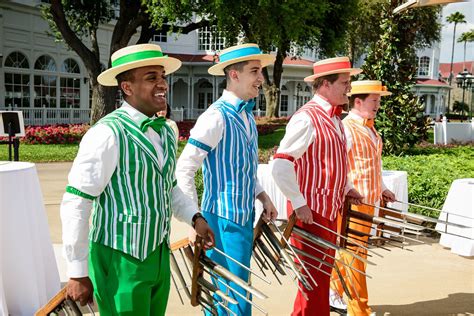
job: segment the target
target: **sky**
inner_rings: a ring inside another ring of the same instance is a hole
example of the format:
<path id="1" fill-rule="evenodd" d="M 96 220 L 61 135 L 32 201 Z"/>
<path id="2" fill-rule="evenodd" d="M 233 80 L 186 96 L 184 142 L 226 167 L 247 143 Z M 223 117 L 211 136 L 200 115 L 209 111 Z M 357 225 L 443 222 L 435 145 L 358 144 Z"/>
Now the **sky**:
<path id="1" fill-rule="evenodd" d="M 443 63 L 449 63 L 451 59 L 451 54 L 453 39 L 453 34 L 454 24 L 446 22 L 446 17 L 455 12 L 458 11 L 465 15 L 465 21 L 468 23 L 461 24 L 457 24 L 456 31 L 456 41 L 454 51 L 454 62 L 462 62 L 464 57 L 464 42 L 458 43 L 457 40 L 462 33 L 474 29 L 474 0 L 470 0 L 467 2 L 455 3 L 444 6 L 442 13 L 443 14 L 442 21 L 443 25 L 441 33 L 441 39 L 440 62 Z M 467 44 L 466 49 L 466 61 L 474 61 L 474 42 L 472 42 Z"/>

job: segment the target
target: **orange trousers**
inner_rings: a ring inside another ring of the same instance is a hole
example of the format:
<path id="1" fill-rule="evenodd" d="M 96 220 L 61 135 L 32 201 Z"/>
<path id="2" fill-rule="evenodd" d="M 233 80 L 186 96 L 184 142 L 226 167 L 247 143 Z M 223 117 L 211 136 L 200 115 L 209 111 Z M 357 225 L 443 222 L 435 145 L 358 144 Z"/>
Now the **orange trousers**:
<path id="1" fill-rule="evenodd" d="M 352 316 L 368 316 L 372 312 L 368 304 L 368 289 L 365 275 L 353 270 L 342 264 L 337 262 L 337 266 L 341 273 L 352 297 L 352 299 L 347 301 L 348 314 Z M 366 271 L 366 264 L 348 254 L 340 253 L 340 260 L 346 264 L 364 272 Z M 368 234 L 370 233 L 371 229 L 369 223 L 355 219 L 351 219 L 351 223 L 349 224 L 349 228 Z M 344 292 L 342 285 L 336 272 L 333 270 L 331 279 L 335 281 L 331 283 L 331 288 L 342 296 Z M 365 213 L 370 215 L 374 215 L 374 207 L 362 206 L 353 206 L 354 210 Z M 368 237 L 362 237 L 349 234 L 356 242 L 365 246 L 367 245 Z M 348 248 L 355 252 L 363 258 L 367 258 L 367 250 L 360 248 Z"/>

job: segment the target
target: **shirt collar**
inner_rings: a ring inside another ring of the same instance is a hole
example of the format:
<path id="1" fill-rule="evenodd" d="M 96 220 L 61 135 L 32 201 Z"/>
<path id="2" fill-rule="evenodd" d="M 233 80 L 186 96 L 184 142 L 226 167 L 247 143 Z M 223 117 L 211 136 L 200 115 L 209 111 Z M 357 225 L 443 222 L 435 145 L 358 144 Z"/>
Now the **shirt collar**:
<path id="1" fill-rule="evenodd" d="M 364 120 L 361 116 L 357 114 L 352 111 L 350 111 L 347 116 L 348 118 L 363 122 Z"/>
<path id="2" fill-rule="evenodd" d="M 251 99 L 247 101 L 245 101 L 236 96 L 234 93 L 228 90 L 224 89 L 222 94 L 221 99 L 222 100 L 230 104 L 234 107 L 237 112 L 241 113 L 244 109 L 248 111 L 246 112 L 250 112 L 253 108 L 255 103 L 254 99 Z"/>
<path id="3" fill-rule="evenodd" d="M 143 121 L 149 118 L 148 117 L 148 116 L 143 113 L 139 111 L 135 108 L 129 104 L 125 101 L 123 101 L 121 108 L 123 110 L 127 112 L 135 123 L 139 126 L 140 126 Z"/>
<path id="4" fill-rule="evenodd" d="M 322 107 L 325 112 L 329 112 L 332 107 L 332 105 L 323 97 L 317 94 L 316 93 L 313 97 L 313 101 L 315 102 Z"/>

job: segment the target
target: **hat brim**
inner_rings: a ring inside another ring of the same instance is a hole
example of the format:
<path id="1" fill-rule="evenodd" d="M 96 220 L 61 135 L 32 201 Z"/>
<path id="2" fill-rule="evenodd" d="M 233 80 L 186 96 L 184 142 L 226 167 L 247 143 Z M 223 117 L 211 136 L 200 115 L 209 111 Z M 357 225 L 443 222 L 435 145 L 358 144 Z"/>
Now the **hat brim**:
<path id="1" fill-rule="evenodd" d="M 377 91 L 361 90 L 363 91 L 358 91 L 355 93 L 347 93 L 347 96 L 357 95 L 364 94 L 377 94 L 381 96 L 387 96 L 392 95 L 392 92 L 386 91 Z"/>
<path id="2" fill-rule="evenodd" d="M 343 73 L 350 73 L 351 76 L 359 74 L 362 72 L 362 69 L 356 68 L 346 68 L 344 69 L 340 69 L 324 72 L 305 77 L 304 80 L 306 82 L 311 82 L 315 80 L 317 78 L 329 75 Z"/>
<path id="3" fill-rule="evenodd" d="M 215 76 L 225 76 L 224 69 L 229 65 L 241 62 L 255 60 L 260 60 L 262 68 L 270 65 L 274 63 L 276 56 L 268 54 L 255 54 L 253 55 L 249 55 L 238 58 L 233 59 L 220 63 L 216 64 L 212 66 L 208 69 L 208 73 Z"/>
<path id="4" fill-rule="evenodd" d="M 163 66 L 166 74 L 170 74 L 176 71 L 180 68 L 182 64 L 180 60 L 172 57 L 156 57 L 127 63 L 108 69 L 100 74 L 97 79 L 100 84 L 104 86 L 117 86 L 118 84 L 116 77 L 119 74 L 132 69 L 149 66 Z"/>

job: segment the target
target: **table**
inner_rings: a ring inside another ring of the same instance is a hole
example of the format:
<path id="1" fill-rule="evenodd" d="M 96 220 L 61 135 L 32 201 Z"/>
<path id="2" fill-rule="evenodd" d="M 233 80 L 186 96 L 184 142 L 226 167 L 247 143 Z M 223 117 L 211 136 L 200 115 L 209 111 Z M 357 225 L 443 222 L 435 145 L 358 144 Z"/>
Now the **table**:
<path id="1" fill-rule="evenodd" d="M 447 222 L 470 226 L 470 228 L 453 227 L 448 225 L 440 224 L 435 225 L 437 230 L 444 231 L 458 236 L 442 233 L 439 243 L 443 246 L 451 249 L 452 252 L 463 256 L 474 256 L 474 178 L 466 178 L 453 181 L 443 206 L 443 213 L 440 213 L 439 219 Z"/>
<path id="2" fill-rule="evenodd" d="M 42 194 L 36 169 L 34 164 L 25 162 L 0 162 L 0 244 L 1 248 L 0 263 L 0 315 L 26 315 L 30 316 L 60 290 L 60 280 L 49 232 Z"/>
<path id="3" fill-rule="evenodd" d="M 271 174 L 271 160 L 269 164 L 259 164 L 257 172 L 257 177 L 260 184 L 269 196 L 278 211 L 278 219 L 287 219 L 287 201 L 283 194 L 276 185 Z M 407 172 L 403 171 L 385 170 L 382 173 L 383 180 L 388 189 L 394 192 L 397 199 L 403 202 L 408 202 Z M 255 205 L 256 215 L 256 221 L 259 218 L 263 210 L 262 204 L 257 200 Z M 398 203 L 388 203 L 388 205 L 403 211 L 407 211 L 407 205 Z"/>

